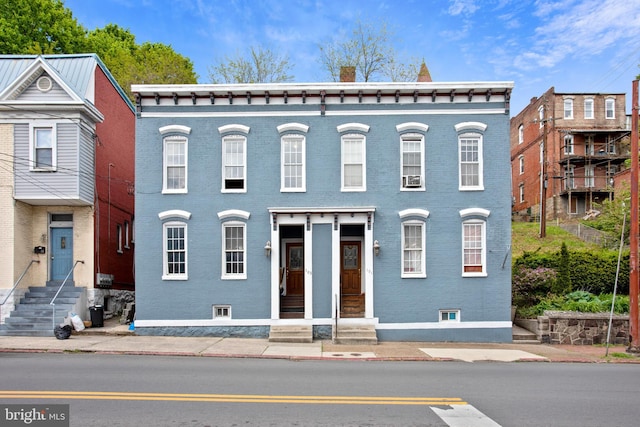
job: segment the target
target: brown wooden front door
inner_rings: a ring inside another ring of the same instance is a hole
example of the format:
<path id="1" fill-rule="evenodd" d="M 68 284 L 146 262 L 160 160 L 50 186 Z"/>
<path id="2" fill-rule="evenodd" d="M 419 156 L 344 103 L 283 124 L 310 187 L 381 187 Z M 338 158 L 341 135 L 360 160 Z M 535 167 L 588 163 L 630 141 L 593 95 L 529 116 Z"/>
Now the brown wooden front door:
<path id="1" fill-rule="evenodd" d="M 302 242 L 298 243 L 287 243 L 286 248 L 287 255 L 286 258 L 286 292 L 287 296 L 300 296 L 304 295 L 304 255 Z"/>
<path id="2" fill-rule="evenodd" d="M 340 310 L 340 316 L 345 318 L 347 317 L 356 318 L 363 317 L 365 308 L 364 295 L 361 290 L 361 243 L 357 241 L 351 242 L 341 242 L 341 287 Z"/>

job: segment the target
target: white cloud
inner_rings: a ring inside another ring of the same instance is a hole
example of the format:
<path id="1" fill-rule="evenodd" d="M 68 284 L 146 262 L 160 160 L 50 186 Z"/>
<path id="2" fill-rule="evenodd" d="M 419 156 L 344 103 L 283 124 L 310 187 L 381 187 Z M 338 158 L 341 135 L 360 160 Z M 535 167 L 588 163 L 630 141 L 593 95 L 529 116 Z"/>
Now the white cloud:
<path id="1" fill-rule="evenodd" d="M 568 57 L 587 57 L 597 55 L 609 48 L 619 46 L 624 49 L 624 41 L 632 38 L 640 32 L 640 0 L 590 0 L 580 3 L 571 1 L 561 2 L 545 2 L 539 1 L 535 3 L 536 9 L 534 15 L 542 17 L 542 24 L 535 29 L 534 43 L 529 51 L 517 56 L 514 63 L 517 67 L 526 67 L 534 57 L 538 65 L 544 67 L 553 67 Z"/>
<path id="2" fill-rule="evenodd" d="M 470 15 L 476 12 L 480 7 L 476 4 L 476 0 L 451 0 L 451 4 L 448 10 L 449 14 L 456 16 L 461 14 L 466 15 Z"/>

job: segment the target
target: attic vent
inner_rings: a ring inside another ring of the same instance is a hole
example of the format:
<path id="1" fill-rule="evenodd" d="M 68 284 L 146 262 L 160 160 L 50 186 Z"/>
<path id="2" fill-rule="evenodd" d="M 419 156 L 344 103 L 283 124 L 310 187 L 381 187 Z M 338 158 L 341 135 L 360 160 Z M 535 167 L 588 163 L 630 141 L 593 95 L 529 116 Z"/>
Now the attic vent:
<path id="1" fill-rule="evenodd" d="M 42 92 L 47 92 L 52 89 L 53 85 L 53 83 L 50 77 L 46 76 L 42 76 L 36 81 L 36 85 L 38 89 Z"/>

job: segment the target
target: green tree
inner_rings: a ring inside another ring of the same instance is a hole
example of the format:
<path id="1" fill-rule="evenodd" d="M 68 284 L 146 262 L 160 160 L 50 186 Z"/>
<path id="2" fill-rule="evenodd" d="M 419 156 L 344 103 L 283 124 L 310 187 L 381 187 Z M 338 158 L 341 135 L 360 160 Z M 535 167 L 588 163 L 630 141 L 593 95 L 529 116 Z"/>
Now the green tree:
<path id="1" fill-rule="evenodd" d="M 63 53 L 79 53 L 85 49 L 86 37 L 86 30 L 73 16 L 71 10 L 66 8 L 61 0 L 0 0 L 0 54 L 40 54 Z"/>
<path id="2" fill-rule="evenodd" d="M 384 79 L 395 81 L 416 81 L 420 67 L 420 62 L 414 59 L 407 61 L 401 61 L 393 45 L 395 35 L 386 22 L 367 22 L 357 21 L 349 39 L 329 44 L 319 45 L 321 65 L 327 72 L 332 81 L 340 81 L 340 69 L 344 66 L 356 66 L 356 79 L 366 82 Z"/>
<path id="3" fill-rule="evenodd" d="M 293 76 L 288 74 L 292 66 L 287 55 L 280 56 L 270 49 L 259 46 L 251 46 L 247 54 L 237 53 L 233 57 L 228 56 L 216 65 L 209 67 L 209 78 L 212 83 L 279 83 L 293 80 Z"/>
<path id="4" fill-rule="evenodd" d="M 572 288 L 571 282 L 570 265 L 570 257 L 567 245 L 563 242 L 560 250 L 560 254 L 557 271 L 557 279 L 554 286 L 552 287 L 552 291 L 556 294 L 561 294 L 571 292 Z"/>

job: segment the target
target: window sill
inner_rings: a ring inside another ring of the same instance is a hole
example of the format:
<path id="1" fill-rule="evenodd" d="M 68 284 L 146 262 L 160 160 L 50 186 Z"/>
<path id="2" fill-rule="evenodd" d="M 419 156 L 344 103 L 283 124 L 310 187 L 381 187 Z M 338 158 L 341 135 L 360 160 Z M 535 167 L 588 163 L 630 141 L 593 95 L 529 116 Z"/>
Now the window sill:
<path id="1" fill-rule="evenodd" d="M 401 273 L 401 278 L 406 279 L 418 279 L 425 278 L 427 277 L 426 273 L 419 273 L 411 274 L 403 273 L 402 275 Z"/>
<path id="2" fill-rule="evenodd" d="M 226 275 L 221 276 L 221 280 L 245 280 L 247 279 L 247 275 L 245 274 L 241 275 Z"/>
<path id="3" fill-rule="evenodd" d="M 188 190 L 187 189 L 181 190 L 173 190 L 163 189 L 162 192 L 162 194 L 187 194 L 188 192 Z"/>
<path id="4" fill-rule="evenodd" d="M 184 281 L 188 280 L 188 276 L 186 275 L 163 275 L 162 278 L 162 280 L 167 281 Z"/>

